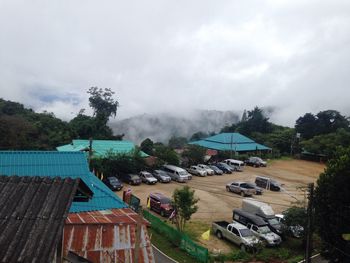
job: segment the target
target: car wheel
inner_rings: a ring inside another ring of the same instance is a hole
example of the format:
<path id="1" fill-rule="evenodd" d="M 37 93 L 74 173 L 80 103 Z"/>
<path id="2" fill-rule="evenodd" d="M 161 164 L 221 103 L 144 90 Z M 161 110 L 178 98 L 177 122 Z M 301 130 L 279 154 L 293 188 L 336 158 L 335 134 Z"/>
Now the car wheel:
<path id="1" fill-rule="evenodd" d="M 245 245 L 243 244 L 240 245 L 240 249 L 242 252 L 246 252 L 247 250 Z"/>
<path id="2" fill-rule="evenodd" d="M 230 191 L 229 187 L 226 187 L 227 192 L 231 192 Z"/>
<path id="3" fill-rule="evenodd" d="M 162 217 L 165 217 L 165 213 L 163 209 L 162 211 L 161 209 L 160 214 Z"/>
<path id="4" fill-rule="evenodd" d="M 245 195 L 244 191 L 240 191 L 242 192 L 240 193 L 243 198 Z"/>
<path id="5" fill-rule="evenodd" d="M 217 231 L 216 234 L 216 236 L 220 239 L 224 238 L 223 237 L 222 233 L 220 232 L 222 231 Z"/>

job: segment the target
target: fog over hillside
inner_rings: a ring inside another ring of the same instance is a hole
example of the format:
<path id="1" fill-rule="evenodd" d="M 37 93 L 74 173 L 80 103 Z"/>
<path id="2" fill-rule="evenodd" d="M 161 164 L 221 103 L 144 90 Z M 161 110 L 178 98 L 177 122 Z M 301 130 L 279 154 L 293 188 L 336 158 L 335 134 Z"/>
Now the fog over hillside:
<path id="1" fill-rule="evenodd" d="M 125 134 L 124 139 L 132 140 L 139 145 L 144 139 L 149 138 L 155 142 L 162 142 L 167 143 L 172 136 L 178 136 L 190 138 L 192 134 L 199 131 L 206 132 L 218 132 L 226 125 L 238 122 L 240 118 L 240 114 L 232 111 L 200 110 L 196 110 L 191 114 L 177 116 L 163 113 L 158 115 L 152 114 L 145 114 L 110 123 L 110 125 L 115 134 Z"/>

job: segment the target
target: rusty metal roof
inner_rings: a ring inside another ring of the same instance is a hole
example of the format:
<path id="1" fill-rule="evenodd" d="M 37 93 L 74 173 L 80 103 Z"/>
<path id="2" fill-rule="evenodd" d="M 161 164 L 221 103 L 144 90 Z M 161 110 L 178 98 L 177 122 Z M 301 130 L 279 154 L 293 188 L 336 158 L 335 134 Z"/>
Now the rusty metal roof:
<path id="1" fill-rule="evenodd" d="M 63 226 L 80 180 L 68 178 L 63 179 L 59 178 L 39 177 L 0 176 L 0 262 L 51 262 L 63 232 Z"/>
<path id="2" fill-rule="evenodd" d="M 137 214 L 128 207 L 123 209 L 113 209 L 101 211 L 74 213 L 69 214 L 64 227 L 63 254 L 66 255 L 71 251 L 93 262 L 117 263 L 118 262 L 133 262 L 134 251 L 136 238 Z M 151 243 L 146 229 L 147 221 L 143 221 L 141 233 L 140 256 L 140 262 L 153 263 L 154 259 Z"/>

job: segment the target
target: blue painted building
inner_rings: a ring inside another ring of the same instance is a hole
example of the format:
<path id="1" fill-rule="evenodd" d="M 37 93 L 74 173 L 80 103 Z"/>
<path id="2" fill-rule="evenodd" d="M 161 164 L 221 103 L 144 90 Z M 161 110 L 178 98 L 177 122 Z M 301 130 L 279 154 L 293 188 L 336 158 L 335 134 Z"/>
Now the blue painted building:
<path id="1" fill-rule="evenodd" d="M 104 210 L 116 208 L 124 208 L 129 207 L 102 182 L 93 174 L 89 170 L 85 154 L 81 152 L 34 151 L 0 151 L 0 175 L 5 175 L 9 176 L 13 175 L 24 176 L 39 176 L 58 177 L 65 178 L 69 177 L 74 179 L 80 177 L 92 192 L 91 198 L 86 202 L 73 202 L 69 212 L 82 212 Z"/>
<path id="2" fill-rule="evenodd" d="M 249 138 L 238 133 L 222 133 L 198 141 L 190 142 L 189 144 L 199 145 L 205 148 L 220 151 L 231 151 L 240 152 L 261 151 L 268 151 L 272 150 L 272 149 L 261 144 L 257 143 Z"/>

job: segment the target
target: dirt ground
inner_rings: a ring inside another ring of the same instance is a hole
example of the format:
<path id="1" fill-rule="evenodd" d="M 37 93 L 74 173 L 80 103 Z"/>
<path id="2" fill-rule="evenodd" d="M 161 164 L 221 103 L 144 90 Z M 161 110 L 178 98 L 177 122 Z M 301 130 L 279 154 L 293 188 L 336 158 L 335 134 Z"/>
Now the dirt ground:
<path id="1" fill-rule="evenodd" d="M 195 190 L 195 196 L 201 200 L 198 202 L 199 210 L 192 216 L 192 220 L 199 220 L 209 224 L 214 221 L 223 220 L 232 221 L 232 209 L 241 207 L 243 197 L 237 194 L 228 192 L 225 189 L 226 184 L 232 181 L 239 180 L 254 182 L 256 175 L 268 176 L 276 180 L 281 183 L 284 190 L 280 192 L 264 191 L 263 195 L 253 197 L 271 205 L 276 214 L 285 210 L 297 201 L 306 201 L 306 194 L 305 190 L 308 183 L 315 182 L 320 174 L 324 170 L 325 166 L 318 163 L 299 160 L 275 160 L 268 163 L 268 167 L 254 168 L 249 166 L 245 167 L 243 172 L 236 172 L 232 174 L 226 174 L 222 176 L 193 177 L 187 184 Z M 170 197 L 175 188 L 183 186 L 184 184 L 173 182 L 166 184 L 157 183 L 151 186 L 143 184 L 139 186 L 130 186 L 134 194 L 140 198 L 143 207 L 146 207 L 146 200 L 150 192 L 160 192 Z M 211 250 L 220 250 L 224 252 L 230 251 L 230 244 L 213 237 L 210 241 L 200 241 Z M 118 196 L 122 196 L 122 192 L 118 192 Z M 129 186 L 127 186 L 123 188 L 126 190 Z"/>

